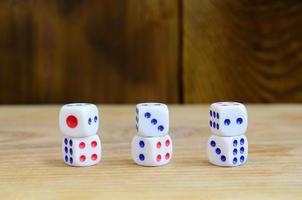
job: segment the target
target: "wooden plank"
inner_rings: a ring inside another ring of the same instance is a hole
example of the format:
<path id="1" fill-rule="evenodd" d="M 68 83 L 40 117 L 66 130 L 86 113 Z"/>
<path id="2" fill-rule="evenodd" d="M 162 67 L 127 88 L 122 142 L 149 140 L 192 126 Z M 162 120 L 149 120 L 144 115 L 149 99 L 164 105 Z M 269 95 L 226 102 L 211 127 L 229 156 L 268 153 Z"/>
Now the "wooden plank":
<path id="1" fill-rule="evenodd" d="M 246 1 L 226 0 L 222 1 L 206 0 L 185 0 L 183 4 L 184 27 L 183 52 L 183 61 L 184 99 L 185 103 L 206 102 L 225 100 L 233 100 L 249 102 L 302 102 L 302 39 L 301 34 L 302 2 L 297 0 L 291 1 L 278 0 L 260 1 Z"/>
<path id="2" fill-rule="evenodd" d="M 30 97 L 29 92 L 31 85 L 30 80 L 33 62 L 33 23 L 31 15 L 31 8 L 29 3 L 25 3 L 22 1 L 0 1 L 0 57 L 0 103 L 28 103 Z"/>
<path id="3" fill-rule="evenodd" d="M 173 140 L 174 150 L 174 156 L 171 163 L 162 167 L 143 167 L 135 165 L 131 159 L 130 150 L 130 142 L 135 134 L 134 113 L 134 105 L 130 106 L 100 106 L 101 125 L 100 135 L 103 147 L 103 159 L 99 165 L 91 167 L 79 168 L 66 166 L 63 162 L 61 155 L 61 140 L 63 136 L 59 131 L 58 124 L 58 106 L 34 106 L 0 107 L 0 196 L 9 199 L 72 199 L 76 200 L 89 199 L 190 199 L 276 199 L 302 199 L 302 161 L 301 157 L 302 151 L 301 129 L 302 111 L 302 105 L 259 105 L 247 106 L 249 114 L 249 126 L 247 134 L 249 141 L 249 160 L 244 166 L 232 168 L 214 166 L 208 163 L 206 153 L 206 140 L 211 135 L 208 125 L 208 106 L 170 106 L 171 126 L 170 134 Z"/>
<path id="4" fill-rule="evenodd" d="M 37 42 L 35 46 L 37 59 L 34 68 L 32 96 L 32 101 L 41 103 L 54 102 L 84 101 L 108 103 L 124 103 L 146 101 L 179 102 L 178 57 L 179 50 L 178 39 L 178 4 L 177 0 L 162 1 L 158 0 L 136 1 L 132 0 L 122 1 L 95 1 L 44 1 L 34 4 L 34 16 L 37 28 Z"/>

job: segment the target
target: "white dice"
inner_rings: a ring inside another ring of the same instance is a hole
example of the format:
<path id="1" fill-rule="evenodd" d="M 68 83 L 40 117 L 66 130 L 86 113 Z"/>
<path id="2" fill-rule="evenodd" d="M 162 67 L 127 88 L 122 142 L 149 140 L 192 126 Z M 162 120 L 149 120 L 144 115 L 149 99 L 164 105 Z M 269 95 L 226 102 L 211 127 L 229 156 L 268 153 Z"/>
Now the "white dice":
<path id="1" fill-rule="evenodd" d="M 138 104 L 136 107 L 136 127 L 138 134 L 138 135 L 148 137 L 154 137 L 163 136 L 168 134 L 169 126 L 169 113 L 168 108 L 165 104 L 157 103 L 141 103 L 143 104 Z"/>
<path id="2" fill-rule="evenodd" d="M 214 135 L 209 138 L 207 145 L 207 151 L 209 160 L 212 164 L 220 166 L 236 166 L 244 164 L 247 160 L 248 156 L 248 143 L 247 139 L 244 135 L 232 137 L 220 137 L 216 135 Z"/>
<path id="3" fill-rule="evenodd" d="M 247 160 L 248 156 L 248 143 L 247 139 L 244 135 L 247 129 L 248 121 L 247 111 L 244 105 L 240 103 L 234 102 L 219 102 L 211 104 L 209 112 L 210 119 L 209 124 L 211 131 L 214 135 L 209 138 L 207 146 L 207 151 L 209 162 L 215 165 L 222 166 L 236 166 L 244 164 Z"/>
<path id="4" fill-rule="evenodd" d="M 67 104 L 62 107 L 59 114 L 59 126 L 62 133 L 64 135 L 62 145 L 62 149 L 63 159 L 66 164 L 72 166 L 77 166 L 81 167 L 94 165 L 101 161 L 101 142 L 99 137 L 97 133 L 99 126 L 99 116 L 97 107 L 93 104 L 83 103 L 73 103 L 71 104 Z"/>
<path id="5" fill-rule="evenodd" d="M 59 123 L 60 129 L 63 134 L 67 136 L 74 137 L 84 137 L 94 135 L 96 134 L 99 126 L 99 116 L 97 107 L 93 104 L 81 103 L 76 103 L 72 104 L 68 104 L 63 106 L 60 111 L 59 118 Z"/>
<path id="6" fill-rule="evenodd" d="M 98 135 L 94 135 L 92 136 L 81 138 L 77 138 L 65 136 L 63 139 L 62 144 L 62 151 L 63 159 L 65 163 L 71 166 L 89 166 L 97 164 L 101 159 L 101 143 Z"/>
<path id="7" fill-rule="evenodd" d="M 148 166 L 159 166 L 167 164 L 171 160 L 173 151 L 173 148 L 172 141 L 169 135 L 166 135 L 162 137 L 142 137 L 137 135 L 133 138 L 131 146 L 132 152 L 132 157 L 135 162 L 139 165 Z"/>
<path id="8" fill-rule="evenodd" d="M 248 120 L 247 113 L 245 106 L 243 104 L 235 102 L 219 102 L 217 103 L 213 103 L 210 107 L 209 115 L 210 115 L 209 125 L 211 129 L 212 133 L 213 133 L 219 136 L 236 136 L 241 135 L 245 133 L 247 129 Z"/>

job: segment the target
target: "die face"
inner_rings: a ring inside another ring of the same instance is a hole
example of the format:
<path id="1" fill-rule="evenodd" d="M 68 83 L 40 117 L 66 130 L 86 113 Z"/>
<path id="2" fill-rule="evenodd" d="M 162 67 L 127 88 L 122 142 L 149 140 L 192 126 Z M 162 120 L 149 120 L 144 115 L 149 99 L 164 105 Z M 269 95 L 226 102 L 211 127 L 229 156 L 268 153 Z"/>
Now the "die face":
<path id="1" fill-rule="evenodd" d="M 220 166 L 236 166 L 244 164 L 247 161 L 248 157 L 248 143 L 247 139 L 244 135 L 232 137 L 221 137 L 214 135 L 209 138 L 207 146 L 208 160 L 209 158 L 210 163 Z"/>
<path id="2" fill-rule="evenodd" d="M 135 163 L 139 165 L 146 166 L 161 166 L 169 163 L 171 160 L 173 152 L 173 148 L 172 141 L 169 135 L 165 135 L 167 136 L 159 137 L 146 137 L 136 136 L 133 138 L 131 147 L 132 151 L 132 157 Z"/>
<path id="3" fill-rule="evenodd" d="M 235 136 L 244 134 L 247 130 L 248 118 L 246 109 L 244 105 L 236 102 L 219 102 L 217 103 L 213 103 L 210 107 L 209 115 L 210 117 L 209 125 L 211 129 L 212 133 L 213 133 L 220 136 Z"/>
<path id="4" fill-rule="evenodd" d="M 73 104 L 68 104 L 63 106 L 60 111 L 59 117 L 59 121 L 60 129 L 63 134 L 67 136 L 74 137 L 84 137 L 93 135 L 97 133 L 99 125 L 99 117 L 98 110 L 96 106 L 92 104 L 80 103 L 75 103 Z"/>
<path id="5" fill-rule="evenodd" d="M 136 107 L 136 127 L 138 134 L 139 135 L 147 137 L 154 137 L 163 136 L 167 134 L 168 134 L 169 126 L 169 113 L 168 108 L 165 104 L 157 103 L 141 103 L 143 104 L 138 104 Z"/>
<path id="6" fill-rule="evenodd" d="M 77 138 L 67 137 L 67 136 L 63 138 L 62 147 L 62 153 L 64 162 L 69 165 L 74 166 L 89 166 L 94 165 L 100 162 L 101 158 L 101 143 L 99 138 L 98 135 L 88 136 L 90 137 L 81 138 Z"/>

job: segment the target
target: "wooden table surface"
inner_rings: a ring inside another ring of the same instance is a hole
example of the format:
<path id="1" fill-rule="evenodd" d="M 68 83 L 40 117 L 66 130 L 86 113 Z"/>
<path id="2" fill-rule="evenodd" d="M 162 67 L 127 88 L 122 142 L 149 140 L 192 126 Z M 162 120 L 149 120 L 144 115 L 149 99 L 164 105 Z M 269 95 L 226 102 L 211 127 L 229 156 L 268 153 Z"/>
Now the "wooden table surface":
<path id="1" fill-rule="evenodd" d="M 208 127 L 208 105 L 170 106 L 170 116 L 171 126 L 170 133 L 174 143 L 174 156 L 171 163 L 163 167 L 143 167 L 135 165 L 131 160 L 130 149 L 130 142 L 135 133 L 135 117 L 134 106 L 118 106 L 100 105 L 100 111 L 101 125 L 100 134 L 103 146 L 103 157 L 101 163 L 97 166 L 81 168 L 71 167 L 64 164 L 61 157 L 61 142 L 62 136 L 58 127 L 58 116 L 59 106 L 0 106 L 0 199 L 112 199 L 246 199 L 302 199 L 302 105 L 248 105 L 249 119 L 249 126 L 247 136 L 249 140 L 249 161 L 243 166 L 232 168 L 226 168 L 214 166 L 208 163 L 206 153 L 206 142 L 211 133 Z"/>

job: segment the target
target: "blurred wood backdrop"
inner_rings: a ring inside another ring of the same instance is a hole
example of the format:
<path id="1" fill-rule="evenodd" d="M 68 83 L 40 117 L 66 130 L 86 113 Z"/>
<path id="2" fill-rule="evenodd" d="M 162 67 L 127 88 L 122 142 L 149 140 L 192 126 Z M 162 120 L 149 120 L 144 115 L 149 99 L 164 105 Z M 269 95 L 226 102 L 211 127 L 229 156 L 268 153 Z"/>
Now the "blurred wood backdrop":
<path id="1" fill-rule="evenodd" d="M 1 0 L 0 8 L 0 103 L 61 103 L 79 101 L 102 103 L 133 103 L 145 101 L 160 101 L 170 103 L 193 103 L 232 100 L 247 102 L 302 102 L 302 1 L 296 0 L 289 1 L 283 0 L 167 0 L 89 0 L 53 0 L 49 1 L 27 0 Z"/>

